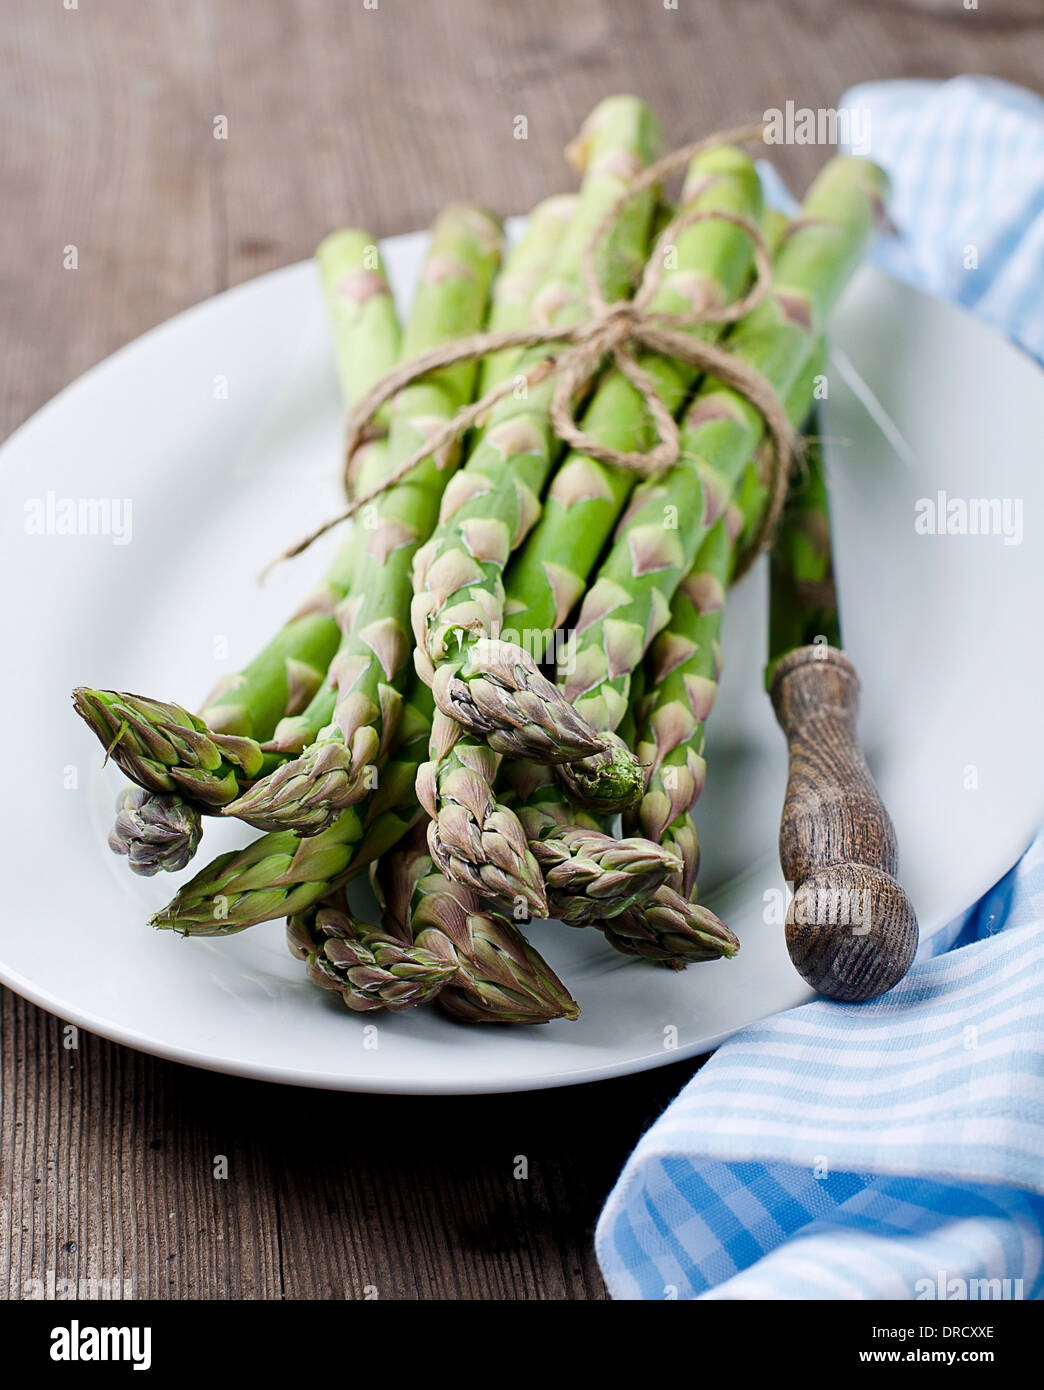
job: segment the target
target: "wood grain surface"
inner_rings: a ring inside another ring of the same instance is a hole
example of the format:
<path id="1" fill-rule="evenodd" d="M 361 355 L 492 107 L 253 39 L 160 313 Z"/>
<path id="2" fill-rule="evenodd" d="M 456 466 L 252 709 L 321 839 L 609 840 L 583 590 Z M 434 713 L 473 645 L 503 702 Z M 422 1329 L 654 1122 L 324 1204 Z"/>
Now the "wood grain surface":
<path id="1" fill-rule="evenodd" d="M 6 0 L 1 28 L 4 216 L 0 220 L 0 428 L 5 435 L 85 369 L 151 326 L 228 286 L 310 254 L 322 233 L 351 220 L 385 234 L 424 226 L 450 197 L 475 197 L 503 213 L 521 211 L 552 190 L 571 186 L 560 152 L 586 111 L 607 92 L 632 89 L 657 105 L 670 144 L 759 116 L 769 106 L 832 106 L 848 84 L 872 78 L 984 72 L 1039 86 L 1044 18 L 1039 0 L 870 0 L 660 0 L 368 0 L 37 0 Z M 486 1099 L 377 1098 L 290 1090 L 193 1071 L 84 1035 L 67 1051 L 61 1022 L 5 992 L 0 1020 L 0 1295 L 16 1298 L 67 1291 L 165 1298 L 443 1298 L 544 1299 L 605 1297 L 589 1239 L 598 1210 L 629 1148 L 693 1070 L 692 1062 L 583 1090 Z M 778 165 L 798 189 L 823 159 L 819 149 L 782 149 Z M 65 247 L 77 247 L 78 271 L 63 269 Z M 528 140 L 513 138 L 518 115 L 528 118 Z M 227 117 L 228 140 L 213 138 L 217 116 Z M 529 1178 L 514 1177 L 517 1155 L 528 1158 Z M 213 1177 L 218 1155 L 228 1159 L 228 1179 Z"/>

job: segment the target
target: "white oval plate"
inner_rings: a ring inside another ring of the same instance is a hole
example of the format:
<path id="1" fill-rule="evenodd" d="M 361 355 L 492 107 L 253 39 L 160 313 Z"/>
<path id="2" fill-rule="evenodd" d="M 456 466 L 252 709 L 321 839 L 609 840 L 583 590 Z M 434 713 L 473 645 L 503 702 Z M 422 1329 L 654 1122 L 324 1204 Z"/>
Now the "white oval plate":
<path id="1" fill-rule="evenodd" d="M 69 706 L 74 683 L 133 689 L 195 705 L 221 671 L 240 667 L 285 615 L 320 563 L 317 554 L 279 568 L 262 590 L 255 581 L 261 565 L 337 507 L 342 417 L 316 272 L 304 262 L 227 292 L 147 334 L 73 383 L 2 448 L 5 781 L 0 979 L 38 1004 L 94 1032 L 166 1057 L 246 1076 L 319 1087 L 407 1093 L 495 1092 L 560 1085 L 628 1073 L 708 1051 L 737 1029 L 810 997 L 790 967 L 771 907 L 783 887 L 774 849 L 786 758 L 761 682 L 765 627 L 764 573 L 760 566 L 729 600 L 723 683 L 710 730 L 708 787 L 698 810 L 704 846 L 703 897 L 741 936 L 739 958 L 673 974 L 618 957 L 596 934 L 540 923 L 531 935 L 583 1005 L 581 1021 L 538 1028 L 465 1028 L 431 1010 L 362 1019 L 307 983 L 276 921 L 221 941 L 183 940 L 144 925 L 190 873 L 139 880 L 105 846 L 119 776 Z M 928 935 L 983 893 L 1017 858 L 1044 816 L 1040 527 L 1044 487 L 1038 447 L 1044 380 L 1034 365 L 970 318 L 865 269 L 836 317 L 835 340 L 879 403 L 883 429 L 833 368 L 826 421 L 844 632 L 865 684 L 863 742 L 899 831 L 905 880 Z M 943 489 L 951 496 L 1019 499 L 1027 531 L 1021 546 L 994 536 L 916 535 L 914 503 Z M 62 499 L 132 502 L 130 539 L 110 534 L 30 534 L 30 511 L 58 530 Z M 426 244 L 422 234 L 390 239 L 384 251 L 400 301 L 406 299 Z M 208 857 L 243 842 L 244 827 L 210 822 L 201 854 Z"/>

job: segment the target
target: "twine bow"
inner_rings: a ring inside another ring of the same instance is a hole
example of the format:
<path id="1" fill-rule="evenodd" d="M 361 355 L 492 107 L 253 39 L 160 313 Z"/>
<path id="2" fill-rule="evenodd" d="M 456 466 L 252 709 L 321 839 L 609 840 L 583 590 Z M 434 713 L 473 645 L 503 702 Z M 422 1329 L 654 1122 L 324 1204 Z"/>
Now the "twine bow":
<path id="1" fill-rule="evenodd" d="M 764 133 L 761 123 L 719 133 L 668 154 L 631 180 L 602 216 L 584 249 L 580 268 L 590 314 L 583 322 L 472 335 L 431 350 L 391 370 L 348 412 L 347 463 L 373 435 L 373 419 L 382 406 L 407 386 L 431 372 L 507 349 L 558 345 L 524 373 L 528 389 L 556 377 L 549 415 L 556 435 L 574 449 L 612 466 L 630 469 L 645 478 L 663 472 L 682 457 L 681 433 L 671 410 L 635 357 L 638 348 L 671 357 L 706 371 L 749 401 L 762 414 L 771 446 L 769 498 L 749 551 L 737 572 L 746 568 L 774 537 L 785 500 L 794 435 L 777 393 L 763 375 L 725 350 L 684 331 L 703 324 L 735 322 L 750 313 L 771 290 L 771 260 L 759 228 L 749 219 L 723 210 L 689 209 L 673 218 L 659 236 L 633 298 L 607 302 L 597 272 L 595 255 L 626 203 L 704 151 L 721 144 L 750 142 Z M 681 314 L 658 313 L 651 308 L 661 282 L 667 248 L 690 226 L 711 219 L 737 225 L 751 240 L 755 273 L 750 291 L 723 309 L 708 307 Z M 578 426 L 573 408 L 606 360 L 611 359 L 640 395 L 654 427 L 656 442 L 644 451 L 623 451 L 606 447 Z M 284 554 L 290 559 L 399 481 L 428 456 L 445 457 L 449 447 L 517 387 L 511 377 L 459 411 L 377 485 L 354 497 L 345 508 Z"/>

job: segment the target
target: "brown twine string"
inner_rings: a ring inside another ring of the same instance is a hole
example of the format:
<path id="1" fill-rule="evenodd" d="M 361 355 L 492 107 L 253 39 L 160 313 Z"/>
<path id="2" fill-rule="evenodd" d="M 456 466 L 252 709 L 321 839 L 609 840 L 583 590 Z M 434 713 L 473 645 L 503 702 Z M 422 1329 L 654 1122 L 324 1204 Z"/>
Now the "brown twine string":
<path id="1" fill-rule="evenodd" d="M 736 572 L 741 574 L 775 536 L 786 495 L 794 435 L 777 393 L 761 373 L 733 357 L 727 350 L 682 331 L 707 323 L 732 323 L 744 317 L 764 299 L 771 287 L 771 260 L 759 228 L 747 218 L 721 210 L 685 210 L 662 230 L 633 299 L 606 301 L 595 264 L 598 248 L 628 202 L 710 148 L 729 143 L 745 143 L 760 137 L 765 127 L 759 123 L 716 134 L 665 155 L 633 179 L 600 219 L 582 253 L 581 274 L 591 314 L 579 324 L 481 333 L 437 347 L 389 371 L 348 413 L 347 463 L 372 436 L 372 420 L 382 406 L 409 385 L 432 372 L 507 349 L 558 346 L 525 374 L 530 389 L 550 376 L 556 377 L 550 412 L 554 433 L 572 448 L 611 466 L 626 468 L 645 478 L 662 472 L 681 458 L 681 434 L 674 415 L 634 356 L 639 348 L 674 358 L 709 373 L 749 401 L 763 417 L 772 453 L 770 493 L 757 531 Z M 751 290 L 728 306 L 672 315 L 651 311 L 663 272 L 664 251 L 688 227 L 705 220 L 725 221 L 739 227 L 752 242 L 755 274 Z M 608 357 L 641 395 L 656 432 L 656 442 L 645 451 L 621 451 L 606 447 L 579 427 L 573 413 L 574 404 Z M 428 456 L 439 456 L 516 387 L 509 378 L 430 433 L 425 442 L 379 483 L 353 498 L 344 509 L 278 558 L 296 557 L 321 536 L 400 481 Z"/>

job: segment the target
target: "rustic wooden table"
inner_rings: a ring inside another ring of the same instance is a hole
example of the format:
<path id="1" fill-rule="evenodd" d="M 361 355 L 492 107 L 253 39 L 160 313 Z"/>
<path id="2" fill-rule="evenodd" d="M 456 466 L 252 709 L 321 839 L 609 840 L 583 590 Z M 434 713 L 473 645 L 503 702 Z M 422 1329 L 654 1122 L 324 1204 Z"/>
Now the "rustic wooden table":
<path id="1" fill-rule="evenodd" d="M 107 0 L 6 0 L 2 30 L 5 215 L 0 220 L 4 315 L 0 331 L 0 430 L 4 435 L 94 362 L 167 317 L 237 282 L 307 256 L 331 226 L 358 220 L 380 235 L 423 226 L 450 196 L 477 198 L 503 212 L 520 211 L 569 180 L 559 153 L 585 112 L 607 92 L 632 89 L 662 112 L 668 143 L 751 119 L 773 105 L 832 106 L 847 85 L 869 78 L 984 72 L 1039 85 L 1044 5 L 1031 0 L 844 0 L 575 0 L 498 4 L 493 0 Z M 590 1243 L 596 1213 L 629 1147 L 695 1068 L 691 1063 L 574 1091 L 479 1099 L 382 1098 L 292 1090 L 195 1071 L 92 1038 L 65 1052 L 60 1021 L 4 991 L 0 1037 L 0 1298 L 67 1289 L 155 1298 L 460 1298 L 604 1298 Z M 782 149 L 780 168 L 800 188 L 823 158 L 819 149 Z M 62 270 L 62 247 L 79 246 L 79 273 Z M 216 1154 L 229 1157 L 228 1181 L 212 1178 Z M 228 117 L 228 141 L 212 138 L 216 115 Z M 528 117 L 528 141 L 512 138 L 516 115 Z M 529 1158 L 529 1179 L 514 1178 L 516 1155 Z"/>

